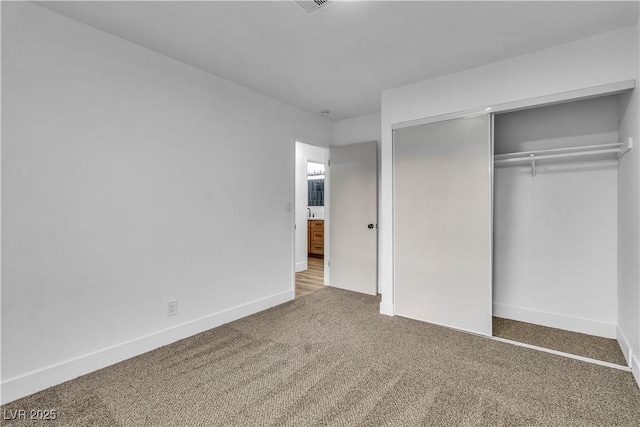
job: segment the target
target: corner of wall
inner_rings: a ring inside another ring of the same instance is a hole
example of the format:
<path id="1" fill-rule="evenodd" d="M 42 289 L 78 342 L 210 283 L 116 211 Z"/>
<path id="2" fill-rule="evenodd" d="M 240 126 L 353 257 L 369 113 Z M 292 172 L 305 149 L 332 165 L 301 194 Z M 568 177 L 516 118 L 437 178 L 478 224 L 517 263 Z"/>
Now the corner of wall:
<path id="1" fill-rule="evenodd" d="M 640 389 L 640 358 L 636 355 L 635 354 L 632 358 L 632 362 L 631 367 L 632 373 L 637 385 Z"/>
<path id="2" fill-rule="evenodd" d="M 380 314 L 390 316 L 394 316 L 394 306 L 392 303 L 386 302 L 381 302 L 380 305 Z"/>
<path id="3" fill-rule="evenodd" d="M 619 326 L 616 329 L 616 338 L 625 359 L 630 367 L 632 366 L 632 362 L 633 354 L 632 349 L 630 343 L 622 330 L 621 330 Z"/>

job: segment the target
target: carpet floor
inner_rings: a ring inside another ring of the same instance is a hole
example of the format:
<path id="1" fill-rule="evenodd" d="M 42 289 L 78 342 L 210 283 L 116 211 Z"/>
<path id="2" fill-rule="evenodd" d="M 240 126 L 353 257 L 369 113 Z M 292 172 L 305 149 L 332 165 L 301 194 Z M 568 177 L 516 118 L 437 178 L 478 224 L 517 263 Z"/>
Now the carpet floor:
<path id="1" fill-rule="evenodd" d="M 408 319 L 379 315 L 378 298 L 328 287 L 301 298 L 155 350 L 3 406 L 3 413 L 13 410 L 56 409 L 57 419 L 39 425 L 90 426 L 281 426 L 415 426 L 485 425 L 506 426 L 637 426 L 640 419 L 640 392 L 630 373 L 528 349 Z M 3 426 L 30 425 L 21 420 L 3 420 Z"/>
<path id="2" fill-rule="evenodd" d="M 620 365 L 627 366 L 624 356 L 616 340 L 579 333 L 512 320 L 493 317 L 493 332 L 494 336 L 550 349 Z"/>

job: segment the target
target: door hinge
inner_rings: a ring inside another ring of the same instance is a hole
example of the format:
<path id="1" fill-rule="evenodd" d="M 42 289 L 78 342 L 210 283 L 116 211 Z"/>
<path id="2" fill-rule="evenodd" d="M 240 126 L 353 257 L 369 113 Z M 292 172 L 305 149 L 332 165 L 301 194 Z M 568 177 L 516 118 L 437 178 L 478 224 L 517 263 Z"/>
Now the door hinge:
<path id="1" fill-rule="evenodd" d="M 328 165 L 330 168 L 330 160 L 328 160 Z"/>
<path id="2" fill-rule="evenodd" d="M 330 260 L 328 260 L 328 267 L 330 267 Z"/>

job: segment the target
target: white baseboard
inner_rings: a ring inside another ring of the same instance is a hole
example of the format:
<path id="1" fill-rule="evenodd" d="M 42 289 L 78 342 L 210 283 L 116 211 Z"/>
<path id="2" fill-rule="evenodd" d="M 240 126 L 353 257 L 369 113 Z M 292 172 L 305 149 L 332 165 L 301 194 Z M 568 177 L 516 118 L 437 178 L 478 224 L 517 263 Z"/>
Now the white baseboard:
<path id="1" fill-rule="evenodd" d="M 639 388 L 640 388 L 640 359 L 637 353 L 632 355 L 631 364 L 631 370 L 635 380 Z"/>
<path id="2" fill-rule="evenodd" d="M 616 339 L 617 325 L 613 323 L 609 323 L 552 313 L 534 310 L 526 308 L 493 303 L 493 315 L 499 317 L 561 329 L 602 337 Z"/>
<path id="3" fill-rule="evenodd" d="M 381 302 L 380 305 L 380 314 L 391 316 L 394 316 L 394 305 L 390 303 L 386 302 Z"/>
<path id="4" fill-rule="evenodd" d="M 627 363 L 629 367 L 631 367 L 632 357 L 632 350 L 629 342 L 625 334 L 618 327 L 617 332 L 616 338 L 619 345 Z"/>
<path id="5" fill-rule="evenodd" d="M 303 271 L 308 269 L 308 262 L 306 261 L 302 261 L 304 262 L 297 262 L 295 265 L 295 272 L 298 272 Z"/>
<path id="6" fill-rule="evenodd" d="M 1 403 L 4 404 L 89 373 L 163 346 L 261 311 L 294 299 L 295 295 L 293 289 L 273 295 L 199 318 L 125 342 L 84 355 L 16 377 L 9 379 L 1 383 Z"/>
<path id="7" fill-rule="evenodd" d="M 639 355 L 634 353 L 629 341 L 626 336 L 620 328 L 617 328 L 617 340 L 619 344 L 624 356 L 639 387 L 640 389 L 640 360 Z"/>

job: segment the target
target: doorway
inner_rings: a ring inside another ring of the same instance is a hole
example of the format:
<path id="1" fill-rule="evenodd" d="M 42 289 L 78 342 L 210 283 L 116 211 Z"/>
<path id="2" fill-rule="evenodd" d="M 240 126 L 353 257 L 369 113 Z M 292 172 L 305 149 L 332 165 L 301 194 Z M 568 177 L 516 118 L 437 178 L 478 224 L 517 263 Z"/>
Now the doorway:
<path id="1" fill-rule="evenodd" d="M 620 133 L 621 95 L 616 94 L 497 114 L 494 121 L 495 167 L 494 174 L 493 337 L 618 365 L 626 365 L 624 354 L 616 340 L 617 306 L 618 162 L 623 161 Z"/>
<path id="2" fill-rule="evenodd" d="M 327 148 L 296 141 L 295 148 L 296 153 L 295 178 L 295 299 L 324 288 L 326 281 L 325 273 L 326 269 L 325 262 L 327 243 L 325 232 L 325 221 L 328 215 L 327 202 L 329 195 L 328 175 L 327 170 L 329 153 Z"/>
<path id="3" fill-rule="evenodd" d="M 313 275 L 314 283 L 372 295 L 377 295 L 377 141 L 372 141 L 325 148 L 296 141 L 295 231 L 295 276 L 303 279 Z M 310 184 L 310 178 L 319 176 L 321 171 L 312 165 L 309 173 L 307 168 L 308 162 L 325 164 L 324 185 Z M 315 192 L 322 188 L 323 194 L 309 198 L 310 189 Z M 314 206 L 316 200 L 322 200 L 324 207 Z"/>

